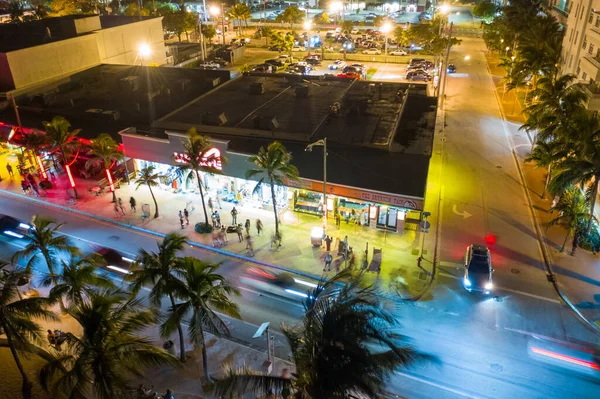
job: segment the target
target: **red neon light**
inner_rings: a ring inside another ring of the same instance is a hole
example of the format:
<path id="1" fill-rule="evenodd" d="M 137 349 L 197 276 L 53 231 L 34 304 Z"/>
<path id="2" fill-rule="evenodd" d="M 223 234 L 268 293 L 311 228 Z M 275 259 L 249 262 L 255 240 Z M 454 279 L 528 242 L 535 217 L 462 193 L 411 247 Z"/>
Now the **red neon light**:
<path id="1" fill-rule="evenodd" d="M 201 166 L 215 169 L 222 170 L 222 166 L 220 150 L 216 148 L 212 148 L 205 152 L 200 164 Z M 189 163 L 189 158 L 187 154 L 175 152 L 174 155 L 174 159 L 176 163 Z"/>
<path id="2" fill-rule="evenodd" d="M 113 192 L 114 190 L 114 186 L 110 171 L 107 167 L 105 170 L 106 172 L 108 183 L 109 181 L 110 191 Z"/>
<path id="3" fill-rule="evenodd" d="M 592 362 L 587 361 L 579 359 L 569 356 L 560 354 L 546 350 L 534 347 L 532 347 L 532 352 L 553 358 L 571 363 L 582 366 L 597 370 L 600 370 L 600 366 Z"/>
<path id="4" fill-rule="evenodd" d="M 38 162 L 39 167 L 44 179 L 47 179 L 47 175 L 44 167 L 39 155 L 36 155 L 36 158 Z"/>
<path id="5" fill-rule="evenodd" d="M 66 169 L 70 184 L 72 188 L 75 188 L 75 183 L 71 173 L 70 167 L 69 165 L 65 165 L 65 169 Z"/>

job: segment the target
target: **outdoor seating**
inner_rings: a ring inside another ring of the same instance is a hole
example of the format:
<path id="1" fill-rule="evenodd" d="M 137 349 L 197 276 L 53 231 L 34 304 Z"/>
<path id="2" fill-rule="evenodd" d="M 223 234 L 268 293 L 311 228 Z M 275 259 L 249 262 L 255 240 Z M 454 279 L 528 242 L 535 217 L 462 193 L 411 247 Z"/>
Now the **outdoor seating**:
<path id="1" fill-rule="evenodd" d="M 382 253 L 382 249 L 380 248 L 373 248 L 373 256 L 369 266 L 368 271 L 379 273 L 381 270 Z"/>

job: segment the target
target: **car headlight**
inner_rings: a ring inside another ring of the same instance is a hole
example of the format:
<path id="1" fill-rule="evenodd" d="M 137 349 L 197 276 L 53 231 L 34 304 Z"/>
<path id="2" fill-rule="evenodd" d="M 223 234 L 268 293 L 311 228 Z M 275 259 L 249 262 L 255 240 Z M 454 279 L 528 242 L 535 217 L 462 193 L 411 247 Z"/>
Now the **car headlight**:
<path id="1" fill-rule="evenodd" d="M 493 288 L 493 284 L 491 282 L 487 282 L 489 283 L 486 283 L 484 287 L 485 287 L 486 290 L 491 290 Z"/>
<path id="2" fill-rule="evenodd" d="M 466 277 L 464 277 L 463 282 L 464 286 L 469 287 L 471 286 L 471 284 L 470 280 Z"/>

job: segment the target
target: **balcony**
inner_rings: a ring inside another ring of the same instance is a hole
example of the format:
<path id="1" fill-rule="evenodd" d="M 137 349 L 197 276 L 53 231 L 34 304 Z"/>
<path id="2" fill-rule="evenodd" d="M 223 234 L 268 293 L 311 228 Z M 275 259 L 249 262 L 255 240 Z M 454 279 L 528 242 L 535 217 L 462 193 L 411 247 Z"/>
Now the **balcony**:
<path id="1" fill-rule="evenodd" d="M 587 95 L 589 99 L 587 106 L 588 109 L 592 111 L 596 111 L 600 110 L 600 86 L 596 83 L 581 83 L 579 84 Z"/>
<path id="2" fill-rule="evenodd" d="M 588 53 L 587 52 L 584 56 L 585 61 L 586 60 L 594 66 L 595 68 L 600 69 L 600 57 L 595 57 Z"/>
<path id="3" fill-rule="evenodd" d="M 569 12 L 568 10 L 563 9 L 556 5 L 552 7 L 552 10 L 561 16 L 565 18 L 568 18 Z"/>

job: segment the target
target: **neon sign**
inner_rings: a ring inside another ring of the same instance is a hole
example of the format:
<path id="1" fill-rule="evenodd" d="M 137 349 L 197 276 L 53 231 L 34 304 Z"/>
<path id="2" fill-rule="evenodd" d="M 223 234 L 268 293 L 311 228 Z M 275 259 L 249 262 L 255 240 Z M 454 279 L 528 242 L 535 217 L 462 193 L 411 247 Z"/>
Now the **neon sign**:
<path id="1" fill-rule="evenodd" d="M 200 166 L 214 169 L 218 170 L 222 170 L 222 166 L 220 150 L 213 147 L 204 153 L 204 155 L 201 160 Z M 174 159 L 176 163 L 189 163 L 190 158 L 187 154 L 183 153 L 174 152 Z"/>

